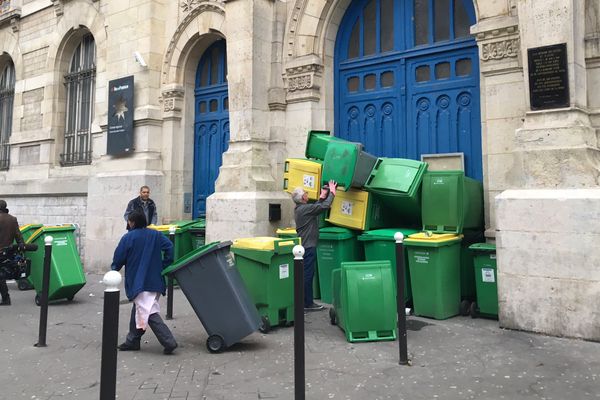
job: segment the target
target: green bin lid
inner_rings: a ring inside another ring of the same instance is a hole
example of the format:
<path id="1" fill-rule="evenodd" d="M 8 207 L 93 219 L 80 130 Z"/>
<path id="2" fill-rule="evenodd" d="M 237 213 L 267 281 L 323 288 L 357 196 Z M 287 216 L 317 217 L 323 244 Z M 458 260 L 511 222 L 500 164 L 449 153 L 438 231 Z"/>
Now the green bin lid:
<path id="1" fill-rule="evenodd" d="M 421 183 L 424 172 L 427 170 L 427 163 L 414 160 L 398 158 L 379 158 L 373 169 L 370 176 L 365 185 L 366 188 L 380 193 L 395 194 L 399 196 L 406 195 L 413 195 Z"/>
<path id="2" fill-rule="evenodd" d="M 327 227 L 319 229 L 319 238 L 326 240 L 341 240 L 348 239 L 352 238 L 356 236 L 355 232 L 347 228 L 339 227 Z"/>
<path id="3" fill-rule="evenodd" d="M 469 250 L 478 251 L 495 252 L 496 250 L 496 245 L 491 243 L 476 243 L 469 246 Z"/>
<path id="4" fill-rule="evenodd" d="M 191 231 L 198 230 L 205 230 L 206 226 L 206 220 L 203 218 L 201 219 L 193 221 L 195 222 L 189 226 L 189 230 Z"/>
<path id="5" fill-rule="evenodd" d="M 23 233 L 32 230 L 36 230 L 42 227 L 44 225 L 42 224 L 27 224 L 19 227 L 21 233 Z"/>
<path id="6" fill-rule="evenodd" d="M 363 241 L 373 241 L 378 240 L 395 241 L 394 237 L 395 233 L 400 232 L 406 237 L 419 231 L 415 229 L 406 228 L 402 228 L 392 229 L 388 228 L 386 229 L 381 229 L 366 231 L 358 237 L 358 240 Z"/>
<path id="7" fill-rule="evenodd" d="M 182 268 L 186 266 L 190 263 L 199 258 L 212 251 L 225 247 L 231 246 L 231 241 L 226 241 L 224 242 L 213 242 L 198 248 L 189 253 L 185 256 L 172 264 L 161 272 L 163 276 L 173 273 Z"/>
<path id="8" fill-rule="evenodd" d="M 74 231 L 77 229 L 71 224 L 64 224 L 66 225 L 48 226 L 42 226 L 36 230 L 26 242 L 28 243 L 32 243 L 39 237 L 44 233 L 55 232 L 70 231 Z"/>

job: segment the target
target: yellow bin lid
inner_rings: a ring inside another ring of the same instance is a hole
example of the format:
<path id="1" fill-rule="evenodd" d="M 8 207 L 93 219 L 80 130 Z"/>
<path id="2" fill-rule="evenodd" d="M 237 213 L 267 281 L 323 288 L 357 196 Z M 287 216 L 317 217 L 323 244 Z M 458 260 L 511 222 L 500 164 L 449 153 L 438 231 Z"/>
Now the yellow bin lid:
<path id="1" fill-rule="evenodd" d="M 462 234 L 445 233 L 439 234 L 427 231 L 425 232 L 421 232 L 409 235 L 405 242 L 405 243 L 410 244 L 419 244 L 435 246 L 444 245 L 450 244 L 462 240 L 463 236 Z"/>
<path id="2" fill-rule="evenodd" d="M 275 247 L 274 244 L 277 241 L 282 241 L 282 238 L 270 237 L 255 237 L 251 238 L 243 238 L 234 240 L 232 247 L 237 248 L 251 249 L 258 250 L 274 250 Z"/>
<path id="3" fill-rule="evenodd" d="M 281 228 L 276 230 L 276 234 L 281 235 L 281 234 L 288 235 L 296 235 L 297 233 L 295 228 Z"/>
<path id="4" fill-rule="evenodd" d="M 156 225 L 150 224 L 152 225 L 148 225 L 147 228 L 159 231 L 160 232 L 169 232 L 170 227 L 173 226 L 176 228 L 176 232 L 178 230 L 182 230 L 176 225 Z"/>

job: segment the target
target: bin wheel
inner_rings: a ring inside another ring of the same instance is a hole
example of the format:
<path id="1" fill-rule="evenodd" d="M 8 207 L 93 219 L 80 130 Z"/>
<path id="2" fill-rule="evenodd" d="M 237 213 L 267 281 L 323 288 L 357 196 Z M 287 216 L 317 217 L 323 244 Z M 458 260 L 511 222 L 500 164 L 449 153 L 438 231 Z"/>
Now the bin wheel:
<path id="1" fill-rule="evenodd" d="M 222 351 L 224 347 L 224 340 L 222 336 L 215 334 L 209 336 L 206 342 L 206 346 L 210 353 L 218 353 Z"/>
<path id="2" fill-rule="evenodd" d="M 36 293 L 35 300 L 35 304 L 38 306 L 42 305 L 41 304 L 41 299 L 39 295 L 37 294 Z"/>
<path id="3" fill-rule="evenodd" d="M 17 286 L 19 290 L 23 291 L 25 290 L 29 290 L 33 289 L 33 287 L 29 282 L 27 279 L 19 279 L 17 282 Z"/>
<path id="4" fill-rule="evenodd" d="M 462 300 L 460 304 L 460 306 L 459 311 L 461 316 L 465 316 L 469 315 L 470 311 L 470 307 L 472 303 L 468 300 Z"/>
<path id="5" fill-rule="evenodd" d="M 329 311 L 329 316 L 331 325 L 337 325 L 337 317 L 336 312 L 334 308 L 330 308 Z"/>
<path id="6" fill-rule="evenodd" d="M 261 316 L 261 323 L 259 327 L 259 331 L 262 333 L 266 334 L 267 333 L 271 330 L 271 326 L 269 318 L 265 316 Z"/>
<path id="7" fill-rule="evenodd" d="M 69 301 L 69 302 L 73 301 L 74 297 L 75 296 L 69 296 L 71 297 L 67 297 L 67 301 Z"/>
<path id="8" fill-rule="evenodd" d="M 472 318 L 477 318 L 478 316 L 477 304 L 476 302 L 472 302 L 470 306 L 469 312 Z"/>

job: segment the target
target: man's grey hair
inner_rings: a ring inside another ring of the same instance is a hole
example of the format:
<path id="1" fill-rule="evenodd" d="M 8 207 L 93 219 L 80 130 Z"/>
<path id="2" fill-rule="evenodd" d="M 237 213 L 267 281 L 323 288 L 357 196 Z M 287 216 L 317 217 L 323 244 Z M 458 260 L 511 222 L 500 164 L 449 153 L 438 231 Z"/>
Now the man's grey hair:
<path id="1" fill-rule="evenodd" d="M 292 196 L 292 200 L 297 204 L 301 204 L 302 203 L 302 199 L 305 192 L 303 188 L 299 187 L 298 187 L 294 189 L 291 195 Z"/>

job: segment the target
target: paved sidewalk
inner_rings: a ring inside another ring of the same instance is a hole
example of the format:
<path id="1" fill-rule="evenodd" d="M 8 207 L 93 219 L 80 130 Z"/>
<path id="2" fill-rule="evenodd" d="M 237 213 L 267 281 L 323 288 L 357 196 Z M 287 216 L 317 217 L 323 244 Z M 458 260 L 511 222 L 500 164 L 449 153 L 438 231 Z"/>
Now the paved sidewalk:
<path id="1" fill-rule="evenodd" d="M 339 327 L 330 325 L 327 311 L 309 313 L 306 317 L 306 400 L 334 399 L 355 400 L 414 399 L 600 399 L 600 344 L 499 329 L 497 321 L 457 317 L 444 321 L 408 317 L 408 345 L 412 366 L 398 366 L 398 342 L 348 343 Z M 209 354 L 205 346 L 207 336 L 198 319 L 180 290 L 175 290 L 174 319 L 168 322 L 180 345 L 173 356 L 163 356 L 161 347 L 151 332 L 146 333 L 141 352 L 122 352 L 118 354 L 118 399 L 131 400 L 185 399 L 218 400 L 293 399 L 293 328 L 276 329 L 267 335 L 255 333 L 222 354 Z M 59 400 L 76 399 L 93 400 L 99 398 L 103 287 L 100 275 L 87 275 L 88 283 L 76 296 L 73 302 L 58 302 L 50 306 L 46 348 L 33 347 L 38 337 L 39 307 L 34 305 L 34 291 L 18 291 L 14 283 L 9 284 L 13 306 L 0 308 L 0 360 L 2 367 L 0 378 L 0 399 Z M 124 301 L 120 308 L 120 342 L 126 333 L 130 304 Z M 161 301 L 164 315 L 166 304 L 164 297 Z"/>

